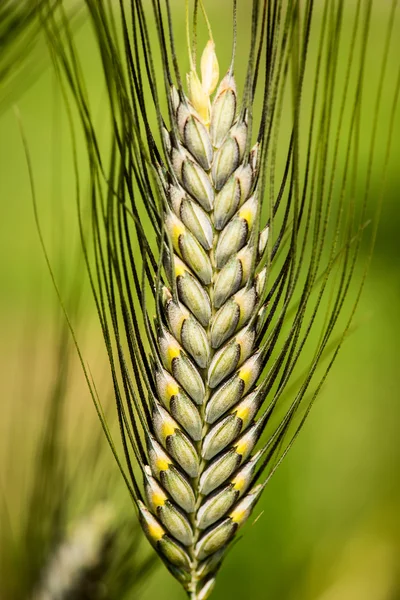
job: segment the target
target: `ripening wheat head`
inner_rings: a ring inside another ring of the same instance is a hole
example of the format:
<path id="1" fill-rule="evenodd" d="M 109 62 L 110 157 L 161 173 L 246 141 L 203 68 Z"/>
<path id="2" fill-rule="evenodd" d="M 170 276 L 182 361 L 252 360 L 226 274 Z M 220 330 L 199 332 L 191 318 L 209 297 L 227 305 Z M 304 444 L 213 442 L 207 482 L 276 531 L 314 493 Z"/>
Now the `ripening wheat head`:
<path id="1" fill-rule="evenodd" d="M 342 53 L 344 2 L 325 2 L 316 16 L 313 2 L 252 1 L 245 81 L 239 86 L 235 76 L 236 12 L 248 3 L 227 3 L 232 9 L 233 49 L 231 63 L 220 67 L 216 43 L 201 0 L 185 6 L 190 66 L 184 84 L 170 3 L 153 0 L 150 7 L 137 0 L 111 14 L 106 3 L 86 0 L 99 48 L 109 96 L 113 128 L 108 173 L 101 153 L 72 39 L 63 40 L 53 14 L 44 22 L 75 99 L 88 143 L 92 182 L 94 264 L 85 240 L 89 268 L 111 367 L 128 471 L 125 477 L 138 509 L 144 531 L 171 573 L 179 580 L 192 599 L 204 600 L 210 596 L 218 569 L 237 532 L 251 514 L 269 478 L 290 448 L 331 366 L 349 326 L 359 294 L 357 290 L 344 321 L 340 319 L 356 268 L 366 222 L 369 176 L 360 180 L 358 165 L 364 80 L 372 2 L 358 3 L 347 17 L 347 53 Z M 373 119 L 369 114 L 369 165 L 373 159 L 383 82 L 397 4 L 393 3 L 382 58 L 382 80 L 377 88 Z M 197 24 L 202 15 L 208 32 L 197 64 Z M 360 186 L 363 203 L 355 202 L 355 187 Z M 304 365 L 303 352 L 310 341 L 312 350 Z M 395 114 L 399 83 L 392 89 Z M 322 359 L 329 359 L 315 382 Z M 346 67 L 339 78 L 338 66 L 344 59 Z M 217 41 L 220 25 L 215 23 L 214 34 Z"/>

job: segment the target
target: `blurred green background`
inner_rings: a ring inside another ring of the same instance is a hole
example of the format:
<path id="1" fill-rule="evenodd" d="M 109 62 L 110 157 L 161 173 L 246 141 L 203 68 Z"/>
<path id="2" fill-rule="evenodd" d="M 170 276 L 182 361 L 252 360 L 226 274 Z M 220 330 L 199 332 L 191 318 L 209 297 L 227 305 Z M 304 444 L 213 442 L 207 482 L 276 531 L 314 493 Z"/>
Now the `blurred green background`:
<path id="1" fill-rule="evenodd" d="M 271 481 L 251 522 L 246 526 L 243 539 L 230 552 L 219 575 L 213 598 L 260 598 L 281 600 L 400 600 L 400 314 L 400 204 L 400 119 L 398 114 L 375 255 L 356 318 L 357 328 L 346 342 L 298 441 Z M 36 407 L 51 375 L 52 338 L 51 331 L 54 314 L 54 293 L 40 247 L 34 222 L 30 187 L 20 134 L 12 107 L 0 115 L 0 189 L 1 207 L 0 230 L 0 394 L 2 401 L 0 463 L 5 472 L 10 446 L 15 447 L 14 459 L 26 460 L 30 450 L 24 435 L 37 431 L 40 414 Z M 53 73 L 47 69 L 17 102 L 31 154 L 41 220 L 47 241 L 59 273 L 69 264 L 77 246 L 75 187 L 68 124 Z M 105 356 L 98 349 L 99 334 L 93 303 L 86 293 L 82 317 L 77 328 L 86 359 L 100 382 Z M 380 69 L 379 51 L 385 31 L 390 3 L 381 1 L 373 16 L 366 93 L 366 110 L 371 109 Z M 105 96 L 90 28 L 84 25 L 76 35 L 87 76 L 87 87 L 99 99 L 94 111 L 100 118 Z M 98 427 L 78 361 L 73 366 L 73 391 L 69 395 L 71 433 L 83 417 L 88 433 Z M 142 600 L 184 598 L 179 586 L 161 566 L 143 590 Z M 228 64 L 230 37 L 224 38 L 227 5 L 227 1 L 210 4 L 210 18 L 214 27 L 221 64 Z M 399 19 L 388 67 L 388 91 L 398 75 L 400 48 Z M 37 367 L 29 394 L 20 404 L 15 400 L 33 372 L 21 367 L 21 352 L 30 356 Z M 18 487 L 11 481 L 20 471 L 7 468 L 7 482 L 18 496 Z M 386 148 L 378 135 L 375 160 L 382 160 Z M 383 123 L 387 124 L 391 97 L 384 98 Z M 247 62 L 238 55 L 238 70 L 244 70 Z M 178 27 L 177 40 L 181 43 L 183 22 Z M 11 427 L 16 418 L 19 423 L 19 435 Z M 238 3 L 245 10 L 247 2 Z M 379 189 L 378 180 L 371 187 Z M 108 395 L 107 382 L 103 394 Z M 122 484 L 120 494 L 126 493 Z"/>

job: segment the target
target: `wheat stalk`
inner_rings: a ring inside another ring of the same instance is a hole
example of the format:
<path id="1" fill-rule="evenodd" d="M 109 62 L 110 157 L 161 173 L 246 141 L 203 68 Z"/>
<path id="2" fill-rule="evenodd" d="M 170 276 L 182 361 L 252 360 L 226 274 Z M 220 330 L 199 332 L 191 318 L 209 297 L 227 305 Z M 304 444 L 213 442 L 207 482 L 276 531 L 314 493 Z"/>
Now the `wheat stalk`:
<path id="1" fill-rule="evenodd" d="M 187 94 L 182 83 L 170 3 L 151 2 L 163 71 L 162 85 L 154 62 L 149 17 L 141 0 L 119 8 L 123 39 L 123 54 L 118 44 L 113 13 L 102 2 L 86 1 L 99 46 L 109 98 L 112 127 L 110 167 L 106 170 L 72 38 L 63 41 L 56 19 L 44 19 L 48 35 L 78 107 L 90 157 L 94 261 L 90 256 L 88 240 L 84 239 L 88 267 L 111 368 L 128 472 L 120 466 L 139 512 L 144 531 L 166 565 L 193 600 L 205 600 L 210 596 L 218 569 L 239 527 L 244 524 L 273 473 L 293 444 L 347 334 L 365 278 L 364 271 L 345 320 L 340 321 L 355 273 L 366 223 L 370 181 L 367 175 L 361 210 L 355 202 L 366 57 L 372 2 L 356 9 L 352 18 L 351 47 L 358 47 L 357 62 L 350 51 L 344 84 L 337 84 L 344 2 L 325 3 L 318 26 L 311 107 L 304 118 L 302 98 L 313 18 L 313 3 L 253 1 L 248 67 L 240 100 L 235 84 L 236 2 L 232 2 L 234 38 L 231 64 L 221 82 L 213 37 L 202 2 L 194 1 L 192 33 L 196 41 L 199 6 L 203 12 L 210 36 L 201 58 L 201 78 L 196 71 L 196 43 L 190 44 Z M 369 155 L 372 162 L 382 87 L 377 92 Z M 393 2 L 382 63 L 384 74 L 396 6 Z M 313 351 L 299 377 L 298 369 L 305 347 L 311 340 Z M 283 143 L 286 154 L 286 168 L 278 170 L 277 154 Z M 281 139 L 281 123 L 290 118 L 290 133 Z M 166 93 L 169 128 L 159 98 Z M 261 113 L 255 114 L 256 90 L 261 90 Z M 307 120 L 307 140 L 301 138 L 300 119 Z M 315 383 L 317 369 L 327 357 L 329 362 Z M 399 83 L 392 90 L 394 119 Z M 150 118 L 155 109 L 160 143 Z"/>

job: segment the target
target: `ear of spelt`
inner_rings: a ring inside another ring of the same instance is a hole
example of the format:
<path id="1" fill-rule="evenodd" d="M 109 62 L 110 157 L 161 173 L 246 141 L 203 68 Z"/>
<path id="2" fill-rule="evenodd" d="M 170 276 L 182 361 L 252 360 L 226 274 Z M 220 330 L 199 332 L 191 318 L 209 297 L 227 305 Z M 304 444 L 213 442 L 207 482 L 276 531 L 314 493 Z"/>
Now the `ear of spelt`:
<path id="1" fill-rule="evenodd" d="M 193 600 L 206 600 L 211 594 L 219 567 L 237 532 L 251 514 L 265 486 L 292 445 L 350 327 L 364 277 L 346 319 L 340 321 L 360 253 L 369 195 L 367 178 L 361 210 L 353 199 L 360 172 L 358 164 L 365 65 L 372 1 L 351 11 L 351 48 L 343 86 L 337 80 L 345 2 L 325 3 L 315 23 L 313 2 L 252 2 L 248 67 L 241 96 L 234 76 L 236 2 L 232 1 L 234 30 L 233 59 L 227 73 L 220 78 L 215 46 L 205 11 L 204 16 L 210 32 L 197 73 L 195 44 L 191 51 L 186 92 L 182 83 L 170 4 L 152 0 L 150 16 L 141 0 L 120 7 L 124 54 L 115 40 L 113 14 L 103 1 L 85 0 L 98 40 L 112 114 L 112 149 L 105 196 L 102 181 L 105 169 L 81 80 L 81 74 L 72 39 L 68 38 L 69 61 L 55 23 L 46 21 L 48 34 L 78 105 L 90 152 L 95 261 L 87 261 L 111 366 L 128 475 L 119 463 L 139 512 L 144 531 L 165 564 Z M 310 31 L 314 32 L 315 60 L 308 78 L 313 92 L 304 116 L 302 99 L 309 58 Z M 377 92 L 369 155 L 372 161 L 382 87 Z M 158 77 L 153 43 L 149 30 L 155 22 L 163 78 Z M 396 5 L 392 5 L 382 63 L 384 74 Z M 310 340 L 314 345 L 305 365 L 300 363 L 304 348 Z M 329 363 L 316 383 L 312 383 L 319 365 L 329 356 Z M 193 39 L 195 34 L 201 2 L 194 2 Z M 151 110 L 156 112 L 161 144 L 151 124 Z M 283 144 L 286 165 L 279 171 L 277 155 Z M 398 99 L 398 86 L 393 96 L 392 123 Z M 307 136 L 301 137 L 300 119 L 305 119 Z M 167 111 L 162 110 L 161 93 L 167 96 Z M 255 115 L 256 90 L 261 111 Z M 280 134 L 287 120 L 290 134 Z"/>

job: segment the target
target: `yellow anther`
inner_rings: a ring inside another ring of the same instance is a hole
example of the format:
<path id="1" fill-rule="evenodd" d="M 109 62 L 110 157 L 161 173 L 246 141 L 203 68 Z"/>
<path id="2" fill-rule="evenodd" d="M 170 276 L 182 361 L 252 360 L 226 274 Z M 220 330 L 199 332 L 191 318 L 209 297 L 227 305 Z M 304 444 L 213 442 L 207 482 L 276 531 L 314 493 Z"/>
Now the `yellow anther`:
<path id="1" fill-rule="evenodd" d="M 148 533 L 151 538 L 156 542 L 160 540 L 163 536 L 165 532 L 164 531 L 162 527 L 155 521 L 155 520 L 148 524 Z"/>
<path id="2" fill-rule="evenodd" d="M 253 375 L 253 371 L 251 368 L 243 366 L 238 372 L 238 374 L 239 378 L 243 381 L 245 385 L 245 389 L 247 389 L 250 384 Z"/>
<path id="3" fill-rule="evenodd" d="M 168 419 L 163 421 L 162 426 L 161 432 L 164 439 L 174 434 L 175 432 L 175 427 L 172 421 Z"/>
<path id="4" fill-rule="evenodd" d="M 170 398 L 178 394 L 179 390 L 179 386 L 175 383 L 173 382 L 169 382 L 166 387 L 166 392 L 168 400 L 172 399 Z"/>
<path id="5" fill-rule="evenodd" d="M 235 490 L 241 492 L 244 487 L 246 483 L 246 479 L 241 475 L 239 473 L 232 481 L 233 485 L 234 483 L 234 488 Z"/>
<path id="6" fill-rule="evenodd" d="M 235 450 L 239 455 L 243 456 L 247 451 L 249 447 L 249 442 L 245 439 L 241 441 L 235 446 Z"/>
<path id="7" fill-rule="evenodd" d="M 242 524 L 245 519 L 247 516 L 247 510 L 244 509 L 239 507 L 233 510 L 230 514 L 230 516 L 233 522 L 238 524 L 238 525 Z"/>
<path id="8" fill-rule="evenodd" d="M 178 263 L 175 259 L 175 276 L 178 277 L 185 274 L 187 271 L 187 270 L 182 263 Z"/>
<path id="9" fill-rule="evenodd" d="M 178 244 L 180 235 L 184 234 L 186 230 L 184 226 L 180 221 L 176 219 L 173 224 L 171 234 L 172 240 L 174 245 L 177 246 Z"/>
<path id="10" fill-rule="evenodd" d="M 178 344 L 176 343 L 172 343 L 168 346 L 167 353 L 167 357 L 168 363 L 170 366 L 173 360 L 173 359 L 179 357 L 180 353 L 180 348 Z"/>
<path id="11" fill-rule="evenodd" d="M 161 457 L 156 459 L 156 465 L 157 469 L 159 472 L 168 470 L 170 464 L 172 464 L 172 462 L 170 462 L 166 459 Z"/>
<path id="12" fill-rule="evenodd" d="M 247 208 L 242 208 L 238 213 L 240 218 L 244 219 L 247 223 L 249 228 L 251 228 L 253 224 L 254 212 Z"/>
<path id="13" fill-rule="evenodd" d="M 155 508 L 159 506 L 163 506 L 165 503 L 167 498 L 166 494 L 162 493 L 162 491 L 158 491 L 160 492 L 153 492 L 151 497 L 151 501 L 153 505 L 154 509 Z"/>
<path id="14" fill-rule="evenodd" d="M 235 411 L 233 412 L 236 412 L 236 417 L 240 419 L 245 422 L 247 421 L 249 414 L 249 407 L 245 405 L 245 406 L 240 407 Z"/>

